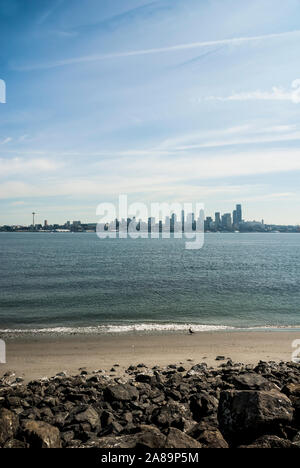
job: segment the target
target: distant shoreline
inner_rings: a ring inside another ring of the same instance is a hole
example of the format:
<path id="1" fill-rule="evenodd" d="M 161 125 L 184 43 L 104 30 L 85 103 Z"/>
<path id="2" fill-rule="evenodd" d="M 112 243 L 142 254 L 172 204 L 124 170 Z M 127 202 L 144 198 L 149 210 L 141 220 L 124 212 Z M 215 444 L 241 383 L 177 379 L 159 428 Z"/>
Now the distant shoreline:
<path id="1" fill-rule="evenodd" d="M 204 234 L 239 234 L 300 234 L 300 231 L 242 231 L 244 232 L 236 231 L 205 231 Z M 7 233 L 11 234 L 18 233 L 41 234 L 46 234 L 44 233 L 53 234 L 96 234 L 96 231 L 48 231 L 50 230 L 45 231 L 41 230 L 42 231 L 0 231 L 0 233 Z M 183 238 L 185 233 L 183 231 Z M 112 233 L 116 231 L 110 231 Z M 172 233 L 170 233 L 172 239 Z M 149 235 L 148 239 L 151 238 Z M 157 239 L 157 237 L 154 238 Z"/>

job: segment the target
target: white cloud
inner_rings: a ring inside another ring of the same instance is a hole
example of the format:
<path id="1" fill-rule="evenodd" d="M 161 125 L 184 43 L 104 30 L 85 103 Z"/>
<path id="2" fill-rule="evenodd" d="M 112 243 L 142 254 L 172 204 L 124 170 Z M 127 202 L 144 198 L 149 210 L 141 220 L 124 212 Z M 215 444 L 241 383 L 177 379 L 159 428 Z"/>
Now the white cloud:
<path id="1" fill-rule="evenodd" d="M 57 183 L 54 188 L 50 183 L 46 184 L 41 182 L 27 183 L 13 181 L 0 184 L 0 200 L 7 200 L 18 197 L 29 198 L 36 198 L 39 203 L 43 203 L 43 197 L 67 197 L 72 207 L 73 199 L 87 200 L 91 200 L 90 208 L 92 208 L 105 199 L 113 200 L 121 193 L 125 193 L 129 195 L 132 200 L 143 200 L 144 202 L 169 200 L 167 201 L 187 201 L 196 200 L 201 203 L 208 198 L 240 197 L 241 193 L 249 196 L 262 186 L 257 185 L 226 185 L 208 186 L 204 184 L 194 183 L 186 183 L 182 180 L 178 180 L 175 185 L 169 180 L 159 181 L 157 185 L 153 185 L 153 179 L 149 177 L 144 179 L 141 178 L 138 184 L 132 184 L 131 180 L 114 179 L 110 182 L 103 183 L 101 178 L 96 180 L 86 179 L 72 179 L 66 185 L 63 182 Z M 81 206 L 76 203 L 76 207 Z"/>
<path id="2" fill-rule="evenodd" d="M 117 171 L 124 176 L 129 177 L 131 173 L 136 177 L 143 174 L 152 175 L 153 179 L 164 176 L 167 183 L 170 178 L 181 180 L 197 179 L 201 180 L 260 174 L 288 172 L 289 171 L 300 170 L 300 150 L 291 150 L 281 149 L 280 150 L 249 152 L 250 151 L 226 155 L 185 155 L 175 158 L 169 159 L 154 157 L 142 160 L 120 160 L 116 163 Z M 99 170 L 101 167 L 101 163 L 99 163 Z"/>
<path id="3" fill-rule="evenodd" d="M 300 104 L 300 79 L 297 79 L 292 82 L 290 89 L 286 89 L 281 87 L 274 86 L 271 91 L 264 91 L 258 90 L 250 92 L 235 93 L 229 96 L 225 97 L 210 96 L 205 99 L 208 100 L 214 100 L 226 102 L 227 101 L 247 101 L 254 100 L 277 101 L 287 101 L 296 104 Z"/>
<path id="4" fill-rule="evenodd" d="M 164 199 L 172 197 L 185 198 L 189 195 L 197 198 L 214 194 L 238 193 L 244 189 L 238 185 L 212 184 L 206 185 L 206 181 L 214 179 L 226 180 L 226 178 L 263 174 L 281 173 L 291 171 L 300 171 L 300 150 L 282 149 L 270 151 L 237 153 L 229 155 L 200 156 L 190 155 L 168 159 L 157 156 L 138 159 L 121 157 L 115 160 L 113 173 L 110 161 L 101 161 L 97 164 L 93 163 L 88 169 L 91 176 L 79 176 L 64 173 L 57 175 L 55 179 L 45 177 L 37 180 L 27 179 L 6 181 L 0 185 L 0 198 L 5 199 L 13 198 L 36 197 L 65 196 L 86 198 L 92 196 L 102 197 L 109 195 L 113 196 L 120 193 L 158 195 Z"/>
<path id="5" fill-rule="evenodd" d="M 4 177 L 17 174 L 29 174 L 34 173 L 54 171 L 62 167 L 62 163 L 55 162 L 48 159 L 27 159 L 21 158 L 15 157 L 17 158 L 8 159 L 0 158 L 0 177 Z"/>

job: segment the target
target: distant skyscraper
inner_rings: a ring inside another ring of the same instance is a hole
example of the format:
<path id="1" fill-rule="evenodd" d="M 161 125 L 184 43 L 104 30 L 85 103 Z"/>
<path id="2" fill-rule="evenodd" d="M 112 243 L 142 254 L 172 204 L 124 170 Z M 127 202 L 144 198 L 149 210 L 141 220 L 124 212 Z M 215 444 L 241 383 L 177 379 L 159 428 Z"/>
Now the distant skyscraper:
<path id="1" fill-rule="evenodd" d="M 186 219 L 185 231 L 187 232 L 191 232 L 193 230 L 194 220 L 195 222 L 195 217 L 194 213 L 188 213 Z"/>
<path id="2" fill-rule="evenodd" d="M 233 225 L 236 226 L 238 225 L 237 212 L 237 210 L 234 210 L 233 213 Z"/>
<path id="3" fill-rule="evenodd" d="M 237 224 L 240 224 L 242 221 L 242 208 L 241 204 L 237 204 L 239 205 L 236 205 L 237 219 Z"/>
<path id="4" fill-rule="evenodd" d="M 215 215 L 215 226 L 216 228 L 220 227 L 221 223 L 221 217 L 220 212 L 216 212 Z"/>
<path id="5" fill-rule="evenodd" d="M 204 229 L 207 231 L 211 229 L 212 228 L 213 220 L 211 217 L 206 217 L 205 221 L 204 222 Z"/>
<path id="6" fill-rule="evenodd" d="M 232 218 L 231 213 L 227 213 L 222 216 L 222 227 L 225 229 L 231 230 L 232 228 Z"/>
<path id="7" fill-rule="evenodd" d="M 155 223 L 155 217 L 149 217 L 148 220 L 148 233 L 152 232 L 154 231 Z"/>
<path id="8" fill-rule="evenodd" d="M 177 217 L 175 213 L 172 213 L 170 223 L 170 231 L 173 232 L 174 232 L 177 221 Z"/>
<path id="9" fill-rule="evenodd" d="M 182 210 L 181 215 L 182 231 L 183 232 L 184 232 L 185 222 L 185 214 L 184 210 Z"/>

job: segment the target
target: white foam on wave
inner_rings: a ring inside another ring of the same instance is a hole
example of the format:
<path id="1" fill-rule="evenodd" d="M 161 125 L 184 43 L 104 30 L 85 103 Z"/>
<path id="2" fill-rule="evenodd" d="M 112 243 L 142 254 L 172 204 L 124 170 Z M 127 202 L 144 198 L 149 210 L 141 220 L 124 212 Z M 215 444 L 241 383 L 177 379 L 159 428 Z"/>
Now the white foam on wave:
<path id="1" fill-rule="evenodd" d="M 259 330 L 265 330 L 300 329 L 300 326 L 273 326 L 269 325 L 248 327 L 237 327 L 222 325 L 209 325 L 185 323 L 186 324 L 172 323 L 165 324 L 159 323 L 137 323 L 139 324 L 116 325 L 111 324 L 106 325 L 79 327 L 57 327 L 26 329 L 0 329 L 0 334 L 13 335 L 33 334 L 36 335 L 88 335 L 107 334 L 130 333 L 139 332 L 143 333 L 152 332 L 181 332 L 188 331 L 190 327 L 196 332 L 218 331 Z"/>
<path id="2" fill-rule="evenodd" d="M 138 323 L 140 324 L 116 325 L 104 325 L 84 327 L 60 327 L 46 328 L 24 329 L 0 329 L 0 334 L 62 334 L 66 335 L 77 334 L 94 334 L 117 333 L 144 332 L 185 331 L 192 327 L 193 330 L 199 332 L 206 331 L 231 330 L 235 328 L 223 325 L 210 325 L 188 324 L 180 324 L 172 323 L 168 324 L 150 323 Z"/>

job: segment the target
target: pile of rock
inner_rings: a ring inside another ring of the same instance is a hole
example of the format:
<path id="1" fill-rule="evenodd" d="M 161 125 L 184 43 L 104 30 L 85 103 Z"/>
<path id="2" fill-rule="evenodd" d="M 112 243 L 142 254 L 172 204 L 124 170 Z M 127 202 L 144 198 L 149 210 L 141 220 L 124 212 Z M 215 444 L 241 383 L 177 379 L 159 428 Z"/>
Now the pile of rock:
<path id="1" fill-rule="evenodd" d="M 80 375 L 72 376 L 61 373 L 52 378 L 33 381 L 26 385 L 19 379 L 7 374 L 0 381 L 0 446 L 4 448 L 53 448 L 57 447 L 108 448 L 226 448 L 231 447 L 300 448 L 300 364 L 289 363 L 260 362 L 256 367 L 233 363 L 229 360 L 215 370 L 202 363 L 187 369 L 181 366 L 171 365 L 165 368 L 148 368 L 142 365 L 129 367 L 126 371 L 126 377 L 107 377 L 101 370 L 90 373 L 82 371 Z"/>

